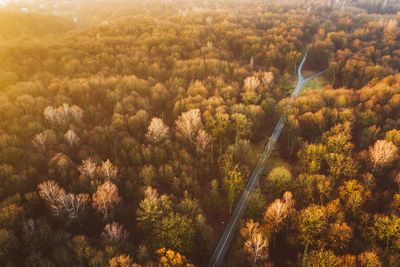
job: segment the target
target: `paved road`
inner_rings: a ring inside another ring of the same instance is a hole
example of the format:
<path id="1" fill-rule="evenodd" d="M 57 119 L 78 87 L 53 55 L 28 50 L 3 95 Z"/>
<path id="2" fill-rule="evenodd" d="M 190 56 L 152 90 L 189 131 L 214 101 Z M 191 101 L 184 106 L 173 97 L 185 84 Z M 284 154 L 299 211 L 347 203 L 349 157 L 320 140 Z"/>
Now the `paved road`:
<path id="1" fill-rule="evenodd" d="M 259 178 L 266 166 L 266 161 L 270 156 L 274 148 L 287 119 L 287 115 L 300 91 L 304 84 L 325 73 L 327 70 L 318 73 L 306 79 L 302 76 L 301 71 L 307 56 L 306 52 L 298 68 L 298 78 L 296 86 L 283 113 L 270 138 L 262 154 L 257 163 L 256 167 L 251 175 L 242 195 L 236 206 L 219 242 L 212 256 L 208 265 L 210 267 L 221 266 L 223 260 L 232 240 L 235 235 L 236 229 L 240 219 L 242 218 L 248 203 L 249 197 L 258 184 Z"/>

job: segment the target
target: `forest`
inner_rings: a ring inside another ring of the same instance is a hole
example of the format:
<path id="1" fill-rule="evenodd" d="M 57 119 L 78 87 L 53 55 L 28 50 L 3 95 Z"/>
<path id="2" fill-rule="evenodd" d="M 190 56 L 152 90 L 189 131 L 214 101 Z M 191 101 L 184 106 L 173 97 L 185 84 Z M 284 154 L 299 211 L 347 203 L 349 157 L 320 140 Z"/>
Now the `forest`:
<path id="1" fill-rule="evenodd" d="M 14 9 L 0 8 L 0 187 L 0 266 L 145 266 L 206 266 L 254 167 L 286 106 L 297 79 L 297 68 L 306 52 L 305 77 L 327 68 L 327 73 L 306 85 L 295 101 L 277 145 L 254 192 L 225 259 L 225 266 L 361 266 L 400 266 L 400 13 L 399 0 L 253 0 L 241 1 L 227 0 L 205 1 L 195 0 L 99 1 L 98 8 L 93 0 L 93 8 L 85 7 L 77 24 L 68 16 L 39 13 L 26 14 Z"/>

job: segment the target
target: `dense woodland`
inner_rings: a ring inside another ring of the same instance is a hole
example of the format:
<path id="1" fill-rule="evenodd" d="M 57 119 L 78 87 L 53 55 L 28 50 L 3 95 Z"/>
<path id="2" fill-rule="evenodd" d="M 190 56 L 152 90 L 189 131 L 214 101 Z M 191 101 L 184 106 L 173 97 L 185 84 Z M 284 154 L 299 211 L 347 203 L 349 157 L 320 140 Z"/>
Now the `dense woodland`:
<path id="1" fill-rule="evenodd" d="M 400 169 L 399 160 L 400 138 L 400 12 L 398 1 L 245 1 L 172 1 L 120 2 L 87 14 L 85 23 L 76 25 L 61 17 L 1 11 L 0 48 L 0 266 L 205 266 L 263 148 L 288 101 L 288 97 L 293 89 L 298 65 L 307 50 L 306 67 L 308 73 L 328 69 L 318 90 L 303 90 L 289 113 L 287 122 L 258 188 L 254 193 L 226 258 L 226 266 L 400 266 Z"/>

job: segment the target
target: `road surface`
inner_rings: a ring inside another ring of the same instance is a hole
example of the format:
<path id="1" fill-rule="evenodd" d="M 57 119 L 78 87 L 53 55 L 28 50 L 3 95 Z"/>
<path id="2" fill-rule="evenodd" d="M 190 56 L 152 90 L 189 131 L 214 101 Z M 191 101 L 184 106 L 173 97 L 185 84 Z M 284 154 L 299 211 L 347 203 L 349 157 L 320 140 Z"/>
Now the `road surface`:
<path id="1" fill-rule="evenodd" d="M 210 267 L 221 266 L 226 253 L 235 234 L 237 226 L 245 211 L 251 194 L 258 184 L 259 178 L 266 166 L 266 161 L 270 156 L 274 148 L 284 126 L 286 122 L 287 115 L 300 91 L 304 84 L 325 73 L 327 70 L 322 71 L 306 79 L 302 76 L 301 71 L 307 56 L 306 52 L 298 68 L 298 78 L 296 86 L 280 119 L 267 143 L 263 152 L 257 163 L 256 167 L 251 175 L 242 195 L 236 206 L 213 254 L 208 265 Z"/>

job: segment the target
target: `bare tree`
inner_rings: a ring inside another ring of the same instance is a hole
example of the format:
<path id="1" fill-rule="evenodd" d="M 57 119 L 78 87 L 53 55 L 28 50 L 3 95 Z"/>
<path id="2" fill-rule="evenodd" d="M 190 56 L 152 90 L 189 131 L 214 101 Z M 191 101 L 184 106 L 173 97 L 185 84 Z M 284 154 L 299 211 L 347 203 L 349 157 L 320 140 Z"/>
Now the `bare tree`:
<path id="1" fill-rule="evenodd" d="M 178 118 L 176 122 L 177 129 L 179 134 L 190 141 L 193 142 L 198 132 L 198 130 L 202 128 L 202 124 L 200 114 L 200 110 L 198 109 L 193 109 L 188 111 L 181 114 Z"/>
<path id="2" fill-rule="evenodd" d="M 57 215 L 61 215 L 65 217 L 68 221 L 69 222 L 75 220 L 80 221 L 80 218 L 86 206 L 89 201 L 89 195 L 87 194 L 75 194 L 69 193 L 67 194 L 61 195 L 57 200 L 59 208 L 55 211 L 61 212 L 61 214 L 57 214 Z"/>
<path id="3" fill-rule="evenodd" d="M 49 180 L 38 185 L 39 193 L 40 197 L 47 201 L 50 205 L 54 215 L 64 217 L 69 222 L 75 220 L 79 220 L 80 216 L 82 213 L 89 200 L 89 196 L 86 194 L 80 194 L 76 195 L 70 193 L 66 194 L 64 189 L 58 186 L 59 185 L 52 180 Z"/>
<path id="4" fill-rule="evenodd" d="M 82 119 L 83 115 L 83 110 L 79 107 L 75 105 L 74 105 L 69 109 L 69 113 L 72 118 L 76 123 L 80 123 Z"/>
<path id="5" fill-rule="evenodd" d="M 108 181 L 107 180 L 104 184 L 98 187 L 96 192 L 94 193 L 92 197 L 93 201 L 92 204 L 93 206 L 96 210 L 104 215 L 104 219 L 108 219 L 112 214 L 116 205 L 120 203 L 121 200 L 118 194 L 118 190 L 116 186 L 112 183 Z"/>
<path id="6" fill-rule="evenodd" d="M 148 186 L 144 192 L 145 198 L 151 201 L 158 198 L 159 195 L 156 189 L 154 189 L 150 186 Z"/>
<path id="7" fill-rule="evenodd" d="M 263 82 L 265 86 L 270 86 L 272 83 L 274 79 L 274 75 L 273 72 L 265 72 L 262 78 L 262 82 Z"/>
<path id="8" fill-rule="evenodd" d="M 113 224 L 107 224 L 104 228 L 103 233 L 102 231 L 102 236 L 106 242 L 106 243 L 114 245 L 118 244 L 121 242 L 127 241 L 126 240 L 128 236 L 128 232 L 124 229 L 124 227 L 115 222 L 111 223 Z"/>
<path id="9" fill-rule="evenodd" d="M 97 168 L 96 162 L 95 164 L 89 157 L 88 159 L 84 160 L 80 166 L 79 165 L 78 169 L 81 173 L 83 175 L 91 179 L 92 179 L 95 177 Z"/>
<path id="10" fill-rule="evenodd" d="M 280 226 L 291 212 L 293 211 L 294 205 L 294 201 L 292 197 L 292 193 L 288 191 L 286 191 L 283 196 L 282 200 L 280 199 L 276 199 L 268 208 L 265 214 L 264 219 L 267 223 L 268 224 L 272 225 L 274 237 L 274 248 L 275 246 L 275 238 Z"/>
<path id="11" fill-rule="evenodd" d="M 374 145 L 369 148 L 370 158 L 370 159 L 373 164 L 373 168 L 372 173 L 374 173 L 376 167 L 379 166 L 380 168 L 378 175 L 381 170 L 384 166 L 389 165 L 396 159 L 398 158 L 398 150 L 397 146 L 392 143 L 392 142 L 384 140 L 377 140 Z"/>
<path id="12" fill-rule="evenodd" d="M 47 140 L 48 139 L 46 134 L 45 132 L 37 134 L 34 138 L 33 141 L 34 148 L 35 146 L 39 151 L 44 152 L 46 150 Z"/>
<path id="13" fill-rule="evenodd" d="M 54 114 L 55 114 L 55 118 L 56 122 L 60 125 L 63 125 L 64 124 L 65 114 L 63 109 L 61 108 L 56 108 Z"/>
<path id="14" fill-rule="evenodd" d="M 284 202 L 279 199 L 276 199 L 268 208 L 265 214 L 264 219 L 266 222 L 272 223 L 273 226 L 274 224 L 274 228 L 278 228 L 276 227 L 286 218 L 287 212 L 287 208 Z"/>
<path id="15" fill-rule="evenodd" d="M 253 76 L 249 76 L 251 77 L 247 77 L 244 81 L 244 89 L 247 91 L 255 91 L 258 87 L 260 84 L 260 82 L 258 78 Z"/>
<path id="16" fill-rule="evenodd" d="M 111 181 L 117 178 L 118 172 L 118 168 L 111 163 L 109 159 L 108 159 L 104 162 L 102 162 L 102 165 L 98 167 L 98 174 L 107 181 Z"/>
<path id="17" fill-rule="evenodd" d="M 151 142 L 156 143 L 163 141 L 164 139 L 168 137 L 169 127 L 165 125 L 163 121 L 159 118 L 153 117 L 148 128 L 148 130 L 146 134 L 146 138 Z"/>
<path id="18" fill-rule="evenodd" d="M 283 195 L 282 200 L 285 204 L 287 208 L 287 215 L 290 215 L 294 209 L 295 201 L 291 192 L 290 191 L 286 191 Z"/>
<path id="19" fill-rule="evenodd" d="M 49 120 L 52 124 L 54 127 L 56 122 L 59 125 L 64 125 L 68 124 L 73 120 L 78 123 L 81 121 L 83 114 L 83 110 L 79 107 L 75 105 L 71 107 L 68 104 L 64 103 L 60 107 L 56 108 L 54 108 L 51 106 L 46 107 L 43 113 L 46 120 Z"/>
<path id="20" fill-rule="evenodd" d="M 49 107 L 46 107 L 43 113 L 44 116 L 46 120 L 50 121 L 54 126 L 55 118 L 55 111 L 53 107 L 51 106 L 47 106 Z"/>
<path id="21" fill-rule="evenodd" d="M 240 232 L 245 239 L 244 248 L 245 253 L 249 254 L 250 258 L 252 259 L 253 265 L 259 260 L 266 260 L 268 257 L 268 239 L 263 237 L 261 230 L 258 223 L 251 220 L 246 222 L 246 226 L 242 228 Z"/>
<path id="22" fill-rule="evenodd" d="M 263 259 L 264 260 L 268 258 L 268 241 L 267 239 L 263 237 L 261 233 L 258 233 L 254 235 L 250 239 L 245 242 L 244 249 L 248 254 L 250 254 L 253 260 L 253 264 L 254 264 L 259 260 Z"/>
<path id="23" fill-rule="evenodd" d="M 59 187 L 57 183 L 52 180 L 48 180 L 48 181 L 42 183 L 38 185 L 39 192 L 39 196 L 47 201 L 52 205 L 57 205 L 57 201 L 61 196 L 65 195 L 65 191 L 63 188 Z"/>
<path id="24" fill-rule="evenodd" d="M 73 147 L 78 144 L 78 143 L 80 139 L 79 138 L 74 131 L 70 129 L 71 130 L 68 130 L 66 134 L 64 136 L 65 139 L 68 144 L 72 147 Z"/>
<path id="25" fill-rule="evenodd" d="M 211 141 L 211 139 L 205 130 L 199 130 L 196 139 L 195 143 L 196 145 L 196 151 L 200 153 L 203 153 L 206 149 L 206 148 L 209 144 Z"/>
<path id="26" fill-rule="evenodd" d="M 70 113 L 70 108 L 68 104 L 64 103 L 62 103 L 64 104 L 57 109 L 59 109 L 61 114 L 63 114 L 64 118 L 68 119 L 69 121 Z"/>

